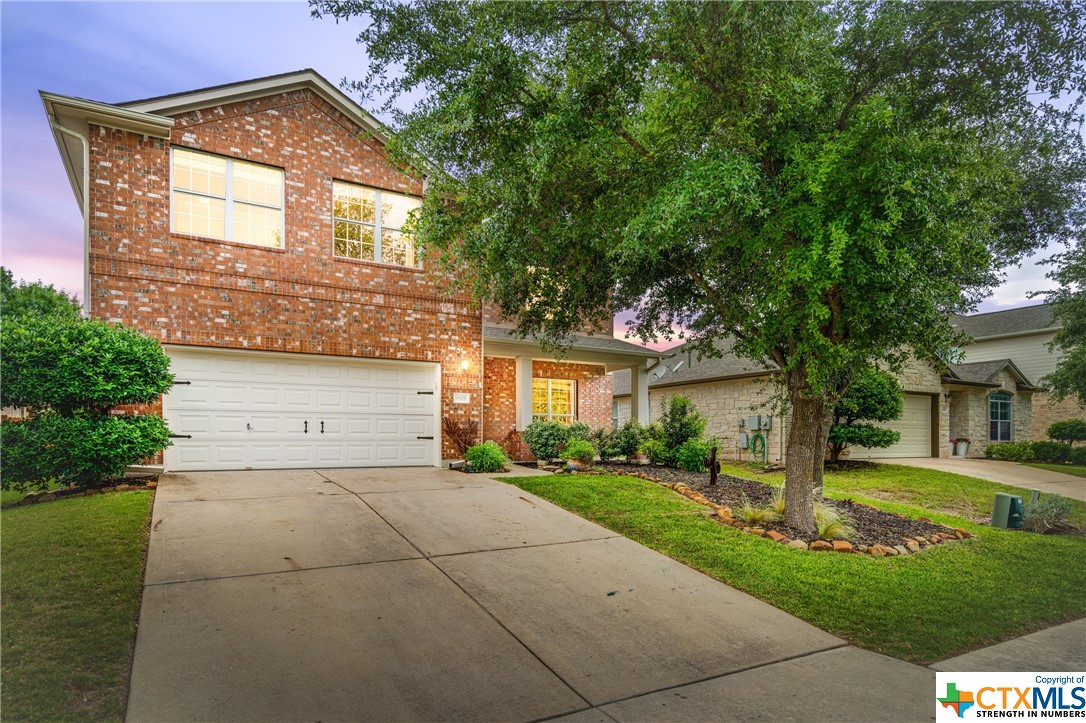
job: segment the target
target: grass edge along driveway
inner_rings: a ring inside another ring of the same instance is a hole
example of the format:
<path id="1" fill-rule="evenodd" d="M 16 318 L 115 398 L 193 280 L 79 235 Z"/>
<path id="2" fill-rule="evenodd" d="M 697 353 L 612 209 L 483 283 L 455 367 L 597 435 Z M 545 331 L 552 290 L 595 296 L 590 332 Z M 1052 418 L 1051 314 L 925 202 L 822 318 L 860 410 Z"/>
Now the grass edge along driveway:
<path id="1" fill-rule="evenodd" d="M 923 665 L 1086 615 L 1086 538 L 1042 535 L 993 529 L 946 514 L 877 499 L 854 498 L 906 516 L 923 516 L 970 530 L 977 536 L 972 540 L 937 546 L 920 554 L 890 558 L 801 551 L 730 528 L 709 517 L 704 508 L 655 483 L 629 477 L 550 475 L 503 480 L 660 552 L 864 648 Z"/>
<path id="2" fill-rule="evenodd" d="M 110 493 L 5 509 L 0 513 L 0 565 L 3 583 L 0 623 L 2 639 L 3 717 L 8 720 L 120 720 L 125 709 L 138 612 L 151 506 L 151 492 Z"/>

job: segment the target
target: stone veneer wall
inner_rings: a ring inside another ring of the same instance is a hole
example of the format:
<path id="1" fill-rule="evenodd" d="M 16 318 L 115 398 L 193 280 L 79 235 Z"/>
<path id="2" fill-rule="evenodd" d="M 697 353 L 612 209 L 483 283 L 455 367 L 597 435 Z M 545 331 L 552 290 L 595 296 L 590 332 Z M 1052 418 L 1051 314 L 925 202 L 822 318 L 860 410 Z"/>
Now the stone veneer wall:
<path id="1" fill-rule="evenodd" d="M 689 385 L 650 389 L 650 402 L 651 420 L 659 419 L 664 400 L 672 396 L 687 396 L 708 420 L 706 435 L 719 440 L 719 453 L 723 459 L 740 460 L 749 459 L 748 451 L 739 449 L 738 440 L 741 429 L 738 425 L 738 419 L 758 414 L 772 416 L 772 428 L 766 433 L 767 443 L 767 461 L 783 461 L 789 416 L 782 417 L 776 414 L 773 408 L 773 399 L 777 389 L 769 377 L 756 377 Z"/>
<path id="2" fill-rule="evenodd" d="M 974 458 L 983 458 L 985 450 L 989 443 L 990 420 L 989 415 L 989 398 L 991 394 L 1002 391 L 1012 395 L 1012 441 L 1028 440 L 1033 438 L 1033 401 L 1031 392 L 1017 390 L 1017 382 L 1009 371 L 1003 370 L 991 380 L 1001 385 L 999 389 L 978 389 L 966 391 L 956 391 L 952 393 L 951 407 L 952 411 L 949 439 L 965 437 L 972 439 L 967 457 Z"/>
<path id="3" fill-rule="evenodd" d="M 1078 404 L 1073 398 L 1066 398 L 1061 402 L 1057 402 L 1051 398 L 1051 394 L 1046 392 L 1032 394 L 1032 423 L 1030 431 L 1030 438 L 1035 441 L 1048 440 L 1047 427 L 1053 423 L 1073 418 L 1086 419 L 1086 406 Z"/>
<path id="4" fill-rule="evenodd" d="M 461 418 L 478 415 L 478 405 L 454 405 L 454 392 L 480 393 L 482 385 L 481 311 L 467 296 L 446 294 L 449 280 L 429 271 L 333 257 L 331 220 L 333 179 L 421 196 L 422 180 L 406 176 L 391 164 L 367 132 L 309 90 L 299 90 L 178 115 L 169 141 L 98 126 L 90 126 L 90 308 L 93 316 L 131 326 L 167 344 L 323 354 L 365 358 L 437 362 L 442 365 L 441 414 Z M 170 148 L 172 144 L 283 168 L 285 185 L 285 230 L 282 248 L 270 248 L 172 233 L 170 222 Z M 444 456 L 456 454 L 446 440 Z M 461 361 L 468 360 L 468 371 L 460 371 Z"/>
<path id="5" fill-rule="evenodd" d="M 511 458 L 518 461 L 530 461 L 535 459 L 516 430 L 516 416 L 515 359 L 507 358 L 487 357 L 484 362 L 484 392 L 483 439 L 494 441 L 502 445 Z M 533 364 L 533 378 L 570 379 L 576 381 L 577 399 L 576 418 L 594 428 L 611 427 L 612 379 L 601 365 L 535 360 Z"/>

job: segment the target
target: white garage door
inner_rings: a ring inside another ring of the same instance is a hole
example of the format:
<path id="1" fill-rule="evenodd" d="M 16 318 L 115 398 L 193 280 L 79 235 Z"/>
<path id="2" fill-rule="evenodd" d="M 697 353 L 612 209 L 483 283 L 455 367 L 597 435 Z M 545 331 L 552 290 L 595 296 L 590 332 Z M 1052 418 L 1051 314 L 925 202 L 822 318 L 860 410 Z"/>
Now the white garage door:
<path id="1" fill-rule="evenodd" d="M 347 359 L 339 357 L 166 347 L 177 383 L 164 399 L 164 416 L 176 437 L 164 460 L 169 471 L 433 465 L 440 461 L 436 425 L 438 366 L 430 363 Z"/>
<path id="2" fill-rule="evenodd" d="M 901 419 L 893 422 L 879 423 L 879 426 L 885 426 L 901 432 L 901 440 L 896 444 L 886 449 L 868 449 L 860 447 L 851 447 L 849 455 L 850 459 L 892 458 L 897 457 L 931 457 L 931 397 L 923 395 L 908 395 L 904 396 L 904 409 Z"/>

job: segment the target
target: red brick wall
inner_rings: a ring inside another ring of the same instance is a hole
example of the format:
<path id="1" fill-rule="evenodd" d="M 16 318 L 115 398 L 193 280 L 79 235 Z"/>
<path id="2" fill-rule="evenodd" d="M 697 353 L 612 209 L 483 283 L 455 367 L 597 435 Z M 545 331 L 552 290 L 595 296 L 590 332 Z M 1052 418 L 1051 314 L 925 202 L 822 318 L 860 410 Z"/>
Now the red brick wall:
<path id="1" fill-rule="evenodd" d="M 438 362 L 442 364 L 442 414 L 459 417 L 479 414 L 478 405 L 452 405 L 453 392 L 470 392 L 477 399 L 482 382 L 481 314 L 467 296 L 446 294 L 448 280 L 430 272 L 332 257 L 332 178 L 399 192 L 421 195 L 421 182 L 403 175 L 388 163 L 377 145 L 366 140 L 366 132 L 307 89 L 179 115 L 169 142 L 102 127 L 91 126 L 91 314 L 140 329 L 163 343 Z M 286 186 L 284 248 L 273 249 L 169 233 L 169 147 L 170 143 L 282 167 Z M 467 358 L 469 371 L 460 372 L 460 361 Z M 446 440 L 444 454 L 455 454 Z"/>
<path id="2" fill-rule="evenodd" d="M 514 461 L 535 459 L 516 431 L 515 359 L 487 357 L 485 361 L 484 382 L 484 408 L 483 439 L 499 442 Z M 611 426 L 612 378 L 606 374 L 603 366 L 599 365 L 538 361 L 533 361 L 533 378 L 571 379 L 577 381 L 577 419 L 595 428 Z"/>

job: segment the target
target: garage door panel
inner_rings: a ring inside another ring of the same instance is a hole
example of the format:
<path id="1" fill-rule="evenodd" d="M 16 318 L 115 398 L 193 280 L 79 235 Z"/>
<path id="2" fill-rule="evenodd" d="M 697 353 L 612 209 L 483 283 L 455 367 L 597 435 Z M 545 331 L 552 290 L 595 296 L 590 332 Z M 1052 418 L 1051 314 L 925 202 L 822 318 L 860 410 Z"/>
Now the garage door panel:
<path id="1" fill-rule="evenodd" d="M 432 465 L 436 456 L 436 441 L 417 439 L 434 436 L 437 404 L 433 391 L 437 366 L 317 357 L 311 360 L 259 352 L 232 352 L 168 348 L 177 380 L 189 383 L 176 385 L 165 401 L 167 420 L 175 434 L 191 435 L 191 439 L 179 438 L 167 453 L 167 467 L 180 470 L 305 467 L 309 466 Z"/>

